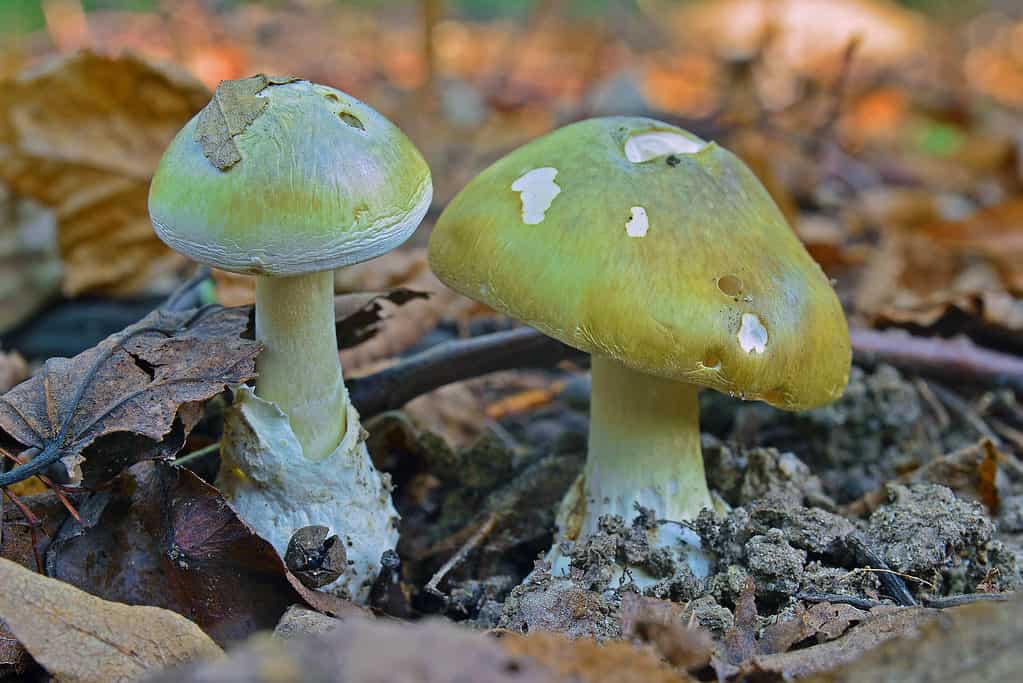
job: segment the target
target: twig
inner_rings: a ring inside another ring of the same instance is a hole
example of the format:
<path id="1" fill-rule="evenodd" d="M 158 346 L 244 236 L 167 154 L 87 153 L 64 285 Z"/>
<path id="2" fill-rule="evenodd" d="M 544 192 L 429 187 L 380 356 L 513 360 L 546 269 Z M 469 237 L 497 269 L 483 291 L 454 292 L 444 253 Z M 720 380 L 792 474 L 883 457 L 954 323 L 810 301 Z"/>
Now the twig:
<path id="1" fill-rule="evenodd" d="M 179 467 L 186 465 L 219 450 L 222 442 L 218 441 L 198 449 L 175 459 L 172 464 Z"/>
<path id="2" fill-rule="evenodd" d="M 860 565 L 881 570 L 877 575 L 882 585 L 890 596 L 901 606 L 913 606 L 917 603 L 899 574 L 891 571 L 887 564 L 876 552 L 871 549 L 861 537 L 855 534 L 850 534 L 843 539 L 846 547 L 851 553 L 855 562 Z"/>
<path id="3" fill-rule="evenodd" d="M 923 603 L 925 607 L 935 609 L 946 609 L 979 602 L 1006 602 L 1018 597 L 1019 593 L 975 593 L 945 597 L 927 600 Z M 870 599 L 838 594 L 805 592 L 797 594 L 795 598 L 806 602 L 817 603 L 826 602 L 834 604 L 847 604 L 865 610 L 884 605 L 884 603 Z"/>
<path id="4" fill-rule="evenodd" d="M 1007 593 L 982 593 L 966 594 L 933 599 L 924 601 L 924 605 L 929 608 L 942 609 L 955 607 L 980 602 L 1004 602 L 1009 601 L 1019 596 L 1019 593 L 1013 592 Z"/>
<path id="5" fill-rule="evenodd" d="M 980 435 L 988 439 L 997 447 L 1002 446 L 1002 441 L 971 406 L 952 391 L 935 383 L 932 388 L 935 394 L 943 404 L 949 407 L 974 428 Z"/>
<path id="6" fill-rule="evenodd" d="M 888 573 L 906 579 L 918 582 L 927 586 L 933 590 L 937 590 L 937 586 L 933 583 L 912 575 L 889 569 L 876 568 L 867 566 L 854 569 L 850 571 L 842 577 L 843 579 L 858 573 L 868 573 L 872 572 L 881 573 Z"/>
<path id="7" fill-rule="evenodd" d="M 826 602 L 834 604 L 847 604 L 863 610 L 868 610 L 883 605 L 882 602 L 860 597 L 839 594 L 808 592 L 803 592 L 796 595 L 797 599 L 807 602 L 816 603 Z"/>
<path id="8" fill-rule="evenodd" d="M 1023 358 L 979 347 L 966 338 L 947 339 L 918 337 L 902 332 L 884 332 L 854 327 L 850 332 L 853 350 L 860 359 L 872 358 L 894 365 L 927 374 L 992 383 L 1023 390 Z"/>
<path id="9" fill-rule="evenodd" d="M 581 358 L 586 355 L 531 328 L 524 327 L 461 341 L 447 342 L 410 357 L 378 373 L 347 382 L 352 400 L 363 416 L 368 416 L 399 408 L 412 399 L 442 386 L 497 371 L 523 367 L 550 367 L 564 359 Z M 1023 389 L 1023 359 L 1011 355 L 984 349 L 965 339 L 949 340 L 913 336 L 903 333 L 881 332 L 854 327 L 850 332 L 854 354 L 859 361 L 884 362 L 924 374 L 969 379 L 1007 385 Z M 999 439 L 989 428 L 983 433 L 997 443 Z M 936 394 L 941 388 L 932 386 Z"/>
<path id="10" fill-rule="evenodd" d="M 500 513 L 494 510 L 458 551 L 442 565 L 440 569 L 434 574 L 426 585 L 425 590 L 433 595 L 442 598 L 448 597 L 438 588 L 440 582 L 477 547 L 494 529 L 500 517 Z"/>
<path id="11" fill-rule="evenodd" d="M 582 352 L 567 346 L 531 328 L 524 327 L 482 336 L 463 341 L 447 342 L 405 359 L 399 363 L 378 373 L 347 382 L 352 402 L 363 416 L 370 416 L 401 407 L 414 398 L 445 385 L 497 371 L 523 367 L 549 367 L 564 359 L 585 356 Z"/>

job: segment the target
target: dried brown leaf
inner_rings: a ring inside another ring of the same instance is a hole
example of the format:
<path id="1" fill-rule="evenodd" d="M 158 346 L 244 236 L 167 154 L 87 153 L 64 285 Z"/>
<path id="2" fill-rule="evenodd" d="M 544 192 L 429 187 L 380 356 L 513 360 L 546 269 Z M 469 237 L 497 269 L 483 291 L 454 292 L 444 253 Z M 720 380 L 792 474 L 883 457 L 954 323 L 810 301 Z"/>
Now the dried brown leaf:
<path id="1" fill-rule="evenodd" d="M 216 490 L 188 470 L 152 460 L 131 466 L 83 508 L 83 524 L 69 522 L 52 544 L 46 559 L 49 574 L 108 600 L 163 607 L 187 616 L 219 643 L 235 642 L 258 630 L 272 628 L 290 605 L 303 602 L 318 610 L 339 616 L 362 612 L 352 604 L 334 596 L 307 589 L 289 575 L 273 547 L 244 524 Z"/>
<path id="2" fill-rule="evenodd" d="M 1023 650 L 1018 646 L 1023 637 L 1023 600 L 1017 599 L 1008 603 L 983 602 L 942 611 L 940 615 L 920 621 L 910 628 L 902 628 L 895 639 L 884 638 L 883 644 L 846 661 L 841 668 L 804 679 L 809 683 L 872 683 L 876 681 L 898 681 L 902 683 L 924 683 L 932 681 L 984 682 L 1017 680 L 1023 664 Z M 834 669 L 834 663 L 827 669 Z"/>
<path id="3" fill-rule="evenodd" d="M 571 639 L 561 634 L 546 632 L 538 632 L 523 636 L 512 633 L 504 635 L 499 642 L 507 653 L 539 662 L 567 679 L 584 683 L 684 683 L 696 680 L 676 670 L 662 661 L 651 649 L 638 647 L 624 641 L 610 641 L 602 644 L 590 638 Z"/>
<path id="4" fill-rule="evenodd" d="M 622 597 L 621 616 L 623 637 L 649 643 L 665 659 L 674 666 L 691 671 L 700 669 L 708 665 L 716 648 L 710 636 L 704 629 L 686 627 L 681 621 L 684 608 L 681 604 L 659 599 L 646 597 L 633 593 L 627 593 Z"/>
<path id="5" fill-rule="evenodd" d="M 60 681 L 88 683 L 137 680 L 147 672 L 200 659 L 215 658 L 222 654 L 220 648 L 193 623 L 169 610 L 146 606 L 133 606 L 105 601 L 67 584 L 35 573 L 7 560 L 0 559 L 0 614 L 20 641 L 38 662 Z"/>
<path id="6" fill-rule="evenodd" d="M 874 608 L 865 622 L 853 628 L 843 637 L 810 647 L 783 653 L 758 655 L 743 662 L 739 669 L 739 678 L 761 674 L 775 674 L 786 679 L 829 670 L 858 659 L 865 652 L 884 642 L 900 636 L 914 633 L 920 626 L 937 618 L 939 612 L 926 608 L 913 607 L 909 608 Z"/>
<path id="7" fill-rule="evenodd" d="M 406 306 L 409 302 L 429 300 L 430 295 L 425 292 L 400 287 L 386 292 L 367 292 L 347 294 L 335 297 L 335 310 L 336 330 L 339 349 L 350 349 L 366 342 L 376 336 L 390 320 L 389 309 Z M 354 359 L 350 354 L 342 354 L 343 364 L 347 369 Z"/>
<path id="8" fill-rule="evenodd" d="M 734 621 L 731 629 L 725 635 L 724 646 L 727 664 L 737 665 L 747 661 L 759 653 L 759 648 L 756 641 L 756 636 L 758 616 L 755 600 L 755 585 L 752 578 L 747 577 L 736 602 Z"/>
<path id="9" fill-rule="evenodd" d="M 333 630 L 318 636 L 302 636 L 286 639 L 259 635 L 231 653 L 229 659 L 166 672 L 153 678 L 149 683 L 203 683 L 211 681 L 264 681 L 268 683 L 302 683 L 306 681 L 345 683 L 451 683 L 458 681 L 489 683 L 570 683 L 568 679 L 556 675 L 538 663 L 507 652 L 500 644 L 482 635 L 440 620 L 429 620 L 413 623 L 360 619 L 340 621 Z M 660 683 L 660 679 L 648 679 L 650 683 Z"/>
<path id="10" fill-rule="evenodd" d="M 440 282 L 429 268 L 425 248 L 396 250 L 372 261 L 337 271 L 336 282 L 341 291 L 383 291 L 400 287 L 429 294 L 429 298 L 410 301 L 402 309 L 400 314 L 389 316 L 378 325 L 379 333 L 372 339 L 342 352 L 342 364 L 347 372 L 361 372 L 373 363 L 393 356 L 411 347 L 436 326 L 442 318 L 466 319 L 470 313 L 479 309 L 479 305 L 455 293 Z"/>
<path id="11" fill-rule="evenodd" d="M 807 609 L 802 603 L 797 604 L 794 615 L 790 618 L 778 621 L 767 627 L 759 641 L 759 649 L 764 654 L 770 654 L 787 652 L 795 645 L 814 637 L 821 642 L 832 640 L 844 634 L 853 623 L 861 622 L 868 618 L 868 613 L 850 605 L 821 602 Z"/>
<path id="12" fill-rule="evenodd" d="M 921 467 L 905 474 L 873 491 L 844 508 L 845 514 L 862 517 L 873 512 L 888 500 L 888 484 L 924 482 L 940 484 L 953 490 L 957 496 L 982 503 L 992 515 L 997 515 L 1001 502 L 1000 489 L 1004 484 L 1001 480 L 999 465 L 1005 457 L 989 439 L 985 438 L 975 444 L 935 459 Z"/>
<path id="13" fill-rule="evenodd" d="M 87 460 L 82 451 L 102 437 L 120 433 L 159 442 L 172 431 L 177 416 L 188 432 L 200 415 L 196 406 L 227 388 L 253 379 L 260 344 L 240 338 L 249 323 L 246 310 L 209 307 L 192 312 L 178 313 L 156 312 L 71 359 L 50 359 L 36 376 L 0 397 L 0 431 L 26 449 L 38 449 L 32 467 L 62 461 L 72 481 L 81 481 L 80 465 L 86 464 L 87 481 L 117 473 L 108 471 L 147 456 L 146 451 L 127 453 L 116 447 L 108 456 L 120 458 L 114 463 L 94 450 Z"/>
<path id="14" fill-rule="evenodd" d="M 10 352 L 0 352 L 0 392 L 5 392 L 15 386 L 29 377 L 29 373 L 27 364 L 24 358 L 16 351 Z"/>
<path id="15" fill-rule="evenodd" d="M 297 79 L 269 77 L 259 74 L 248 78 L 222 81 L 217 87 L 211 100 L 198 115 L 195 130 L 195 141 L 199 144 L 210 163 L 219 170 L 224 171 L 243 159 L 234 141 L 234 137 L 244 131 L 262 112 L 268 103 L 267 99 L 255 96 L 269 85 L 290 82 Z"/>
<path id="16" fill-rule="evenodd" d="M 0 299 L 4 304 L 0 309 L 0 333 L 5 333 L 28 318 L 48 301 L 59 294 L 62 276 L 60 258 L 57 251 L 56 220 L 51 212 L 32 200 L 14 195 L 0 181 Z"/>
<path id="17" fill-rule="evenodd" d="M 183 263 L 184 259 L 161 243 L 150 226 L 147 208 L 148 182 L 164 149 L 183 124 L 208 101 L 208 93 L 202 85 L 182 73 L 129 56 L 111 57 L 85 52 L 51 61 L 0 87 L 0 179 L 18 194 L 37 200 L 57 212 L 59 250 L 64 264 L 64 293 L 71 295 L 94 291 L 128 293 L 145 287 L 157 276 Z"/>

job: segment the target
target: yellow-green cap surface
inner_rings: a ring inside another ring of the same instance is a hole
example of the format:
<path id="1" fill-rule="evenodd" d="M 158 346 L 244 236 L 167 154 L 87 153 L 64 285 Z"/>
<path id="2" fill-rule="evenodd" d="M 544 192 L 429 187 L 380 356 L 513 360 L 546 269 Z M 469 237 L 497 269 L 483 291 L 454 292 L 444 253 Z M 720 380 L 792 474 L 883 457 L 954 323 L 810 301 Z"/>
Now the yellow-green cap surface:
<path id="1" fill-rule="evenodd" d="M 487 168 L 454 198 L 439 219 L 429 242 L 430 266 L 447 285 L 580 350 L 611 357 L 636 370 L 701 385 L 791 410 L 824 405 L 838 397 L 847 382 L 851 353 L 847 326 L 840 304 L 826 276 L 792 232 L 771 198 L 749 168 L 730 152 L 678 128 L 651 119 L 612 117 L 578 122 L 524 145 Z"/>
<path id="2" fill-rule="evenodd" d="M 397 127 L 369 106 L 340 91 L 303 80 L 257 77 L 221 83 L 210 104 L 181 130 L 163 156 L 152 183 L 149 198 L 150 215 L 158 235 L 173 248 L 203 262 L 234 272 L 270 275 L 289 275 L 326 270 L 367 260 L 396 247 L 414 231 L 424 216 L 433 195 L 429 169 L 417 149 Z"/>

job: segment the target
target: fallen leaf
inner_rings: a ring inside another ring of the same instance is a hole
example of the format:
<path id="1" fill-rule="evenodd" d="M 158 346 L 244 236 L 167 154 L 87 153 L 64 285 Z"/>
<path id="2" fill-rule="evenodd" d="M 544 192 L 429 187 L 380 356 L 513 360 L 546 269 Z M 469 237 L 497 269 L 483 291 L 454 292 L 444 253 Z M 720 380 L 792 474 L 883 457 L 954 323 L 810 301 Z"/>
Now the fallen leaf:
<path id="1" fill-rule="evenodd" d="M 507 652 L 499 643 L 483 635 L 438 619 L 407 623 L 380 620 L 351 619 L 342 621 L 327 633 L 285 639 L 260 634 L 229 653 L 229 658 L 222 661 L 193 665 L 166 672 L 150 679 L 148 683 L 196 683 L 212 681 L 271 681 L 275 683 L 303 683 L 308 680 L 329 683 L 449 683 L 456 681 L 478 681 L 482 683 L 570 683 L 569 679 L 558 676 L 539 663 Z"/>
<path id="2" fill-rule="evenodd" d="M 346 292 L 385 291 L 400 287 L 428 294 L 429 298 L 413 300 L 403 306 L 400 314 L 390 316 L 380 322 L 375 337 L 343 352 L 341 358 L 346 373 L 361 373 L 375 362 L 392 357 L 411 347 L 436 326 L 443 317 L 465 320 L 473 312 L 482 310 L 480 305 L 455 293 L 440 282 L 428 267 L 426 248 L 396 250 L 369 262 L 338 270 L 335 277 L 337 290 Z"/>
<path id="3" fill-rule="evenodd" d="M 258 630 L 272 628 L 290 605 L 301 602 L 334 615 L 362 614 L 361 609 L 332 595 L 307 589 L 291 577 L 271 545 L 253 532 L 226 503 L 217 490 L 186 469 L 157 461 L 146 461 L 127 469 L 82 509 L 83 524 L 69 523 L 52 543 L 47 556 L 48 573 L 105 599 L 163 607 L 187 616 L 219 643 L 236 642 Z"/>
<path id="4" fill-rule="evenodd" d="M 787 652 L 794 646 L 811 638 L 823 642 L 837 638 L 844 634 L 852 624 L 862 622 L 868 618 L 868 613 L 850 605 L 822 602 L 812 606 L 808 609 L 801 603 L 797 603 L 794 614 L 789 618 L 782 619 L 768 626 L 759 640 L 760 653 L 767 654 Z"/>
<path id="5" fill-rule="evenodd" d="M 758 617 L 755 599 L 756 594 L 755 585 L 752 578 L 747 577 L 737 598 L 733 625 L 725 635 L 724 648 L 727 664 L 738 665 L 749 660 L 760 652 L 756 640 L 756 636 Z"/>
<path id="6" fill-rule="evenodd" d="M 335 297 L 335 324 L 339 349 L 350 349 L 366 342 L 377 335 L 390 318 L 389 309 L 401 307 L 413 301 L 425 301 L 431 297 L 428 293 L 400 287 L 386 292 L 367 292 L 346 294 Z M 347 368 L 350 364 L 359 365 L 350 354 L 342 354 L 342 365 Z"/>
<path id="7" fill-rule="evenodd" d="M 586 683 L 685 683 L 696 680 L 664 663 L 657 654 L 649 648 L 639 647 L 623 641 L 611 641 L 601 643 L 589 638 L 572 639 L 558 633 L 538 632 L 524 636 L 512 633 L 503 634 L 499 641 L 504 650 L 513 655 L 536 661 L 570 680 Z"/>
<path id="8" fill-rule="evenodd" d="M 888 501 L 888 483 L 907 484 L 921 482 L 940 484 L 949 488 L 962 498 L 982 503 L 993 516 L 997 516 L 1001 503 L 1000 489 L 1005 486 L 998 464 L 1006 458 L 989 439 L 985 438 L 975 444 L 935 459 L 919 468 L 901 475 L 843 508 L 844 514 L 854 517 L 863 517 L 872 513 Z"/>
<path id="9" fill-rule="evenodd" d="M 55 211 L 58 225 L 58 246 L 64 266 L 64 294 L 71 296 L 85 292 L 130 293 L 151 285 L 154 278 L 183 264 L 185 259 L 168 248 L 153 233 L 147 210 L 148 182 L 164 149 L 180 128 L 209 98 L 204 86 L 170 67 L 158 67 L 134 56 L 109 57 L 85 51 L 71 56 L 52 59 L 0 87 L 0 179 L 19 195 L 32 198 Z"/>
<path id="10" fill-rule="evenodd" d="M 51 211 L 28 198 L 16 196 L 0 181 L 0 299 L 4 304 L 0 309 L 0 333 L 5 333 L 26 320 L 61 291 L 62 269 L 58 251 L 55 219 Z"/>
<path id="11" fill-rule="evenodd" d="M 752 677 L 758 674 L 775 674 L 786 679 L 830 670 L 858 659 L 865 652 L 884 642 L 902 635 L 913 633 L 922 625 L 938 618 L 938 611 L 926 608 L 911 607 L 907 608 L 874 608 L 869 614 L 869 618 L 840 638 L 810 647 L 777 654 L 756 655 L 742 663 L 736 673 L 741 681 L 744 676 Z"/>
<path id="12" fill-rule="evenodd" d="M 0 559 L 0 613 L 18 639 L 41 665 L 62 682 L 103 683 L 114 681 L 135 681 L 148 672 L 195 660 L 216 658 L 222 654 L 221 649 L 193 623 L 178 614 L 160 608 L 128 605 L 105 601 L 67 584 L 35 573 L 7 560 Z"/>
<path id="13" fill-rule="evenodd" d="M 24 358 L 17 351 L 5 352 L 0 351 L 0 392 L 6 392 L 29 377 L 29 373 L 27 364 Z"/>
<path id="14" fill-rule="evenodd" d="M 902 683 L 926 683 L 932 681 L 1001 681 L 1018 680 L 1023 663 L 1023 653 L 1019 646 L 1023 633 L 1023 601 L 1018 598 L 1008 603 L 985 602 L 944 610 L 936 617 L 921 619 L 910 627 L 902 627 L 896 638 L 883 638 L 881 644 L 844 661 L 838 669 L 832 661 L 829 672 L 802 679 L 808 683 L 872 683 L 876 681 L 898 681 Z"/>
<path id="15" fill-rule="evenodd" d="M 714 644 L 709 634 L 701 629 L 684 626 L 681 621 L 685 607 L 678 603 L 646 597 L 633 593 L 627 593 L 622 596 L 621 615 L 623 637 L 648 643 L 666 660 L 674 666 L 690 671 L 701 669 L 709 664 L 714 653 Z"/>
<path id="16" fill-rule="evenodd" d="M 24 449 L 37 449 L 39 464 L 62 462 L 72 482 L 84 481 L 88 483 L 112 477 L 122 466 L 151 455 L 146 449 L 128 450 L 124 438 L 101 446 L 100 437 L 142 437 L 157 445 L 175 426 L 176 417 L 186 435 L 201 415 L 200 404 L 229 387 L 243 383 L 255 377 L 255 360 L 260 344 L 240 338 L 248 324 L 247 310 L 209 307 L 182 313 L 156 312 L 71 359 L 51 358 L 33 378 L 0 397 L 0 430 Z M 175 451 L 184 441 L 180 432 L 173 445 Z M 88 456 L 82 452 L 95 443 Z"/>

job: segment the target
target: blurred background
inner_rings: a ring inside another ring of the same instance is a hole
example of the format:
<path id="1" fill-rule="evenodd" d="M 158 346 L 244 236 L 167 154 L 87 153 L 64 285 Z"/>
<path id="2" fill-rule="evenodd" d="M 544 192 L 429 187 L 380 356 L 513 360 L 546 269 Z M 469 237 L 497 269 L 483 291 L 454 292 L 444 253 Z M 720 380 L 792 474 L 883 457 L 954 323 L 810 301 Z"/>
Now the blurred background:
<path id="1" fill-rule="evenodd" d="M 400 252 L 338 274 L 338 291 L 408 286 L 438 292 L 430 301 L 409 303 L 403 324 L 345 365 L 356 370 L 415 347 L 444 320 L 461 332 L 485 311 L 444 291 L 428 272 L 423 251 L 430 224 L 452 195 L 489 162 L 533 137 L 582 117 L 611 114 L 644 114 L 667 120 L 731 147 L 755 169 L 812 253 L 835 280 L 854 327 L 902 327 L 926 336 L 966 335 L 984 347 L 1023 353 L 1023 8 L 1019 0 L 697 0 L 555 0 L 288 1 L 168 0 L 0 0 L 0 332 L 7 386 L 36 360 L 72 355 L 143 315 L 189 274 L 191 266 L 156 240 L 145 212 L 148 179 L 170 137 L 206 102 L 217 82 L 261 72 L 299 76 L 338 87 L 371 104 L 402 127 L 426 155 L 435 175 L 435 203 L 424 226 Z M 250 279 L 218 274 L 203 295 L 231 305 L 251 298 Z"/>

